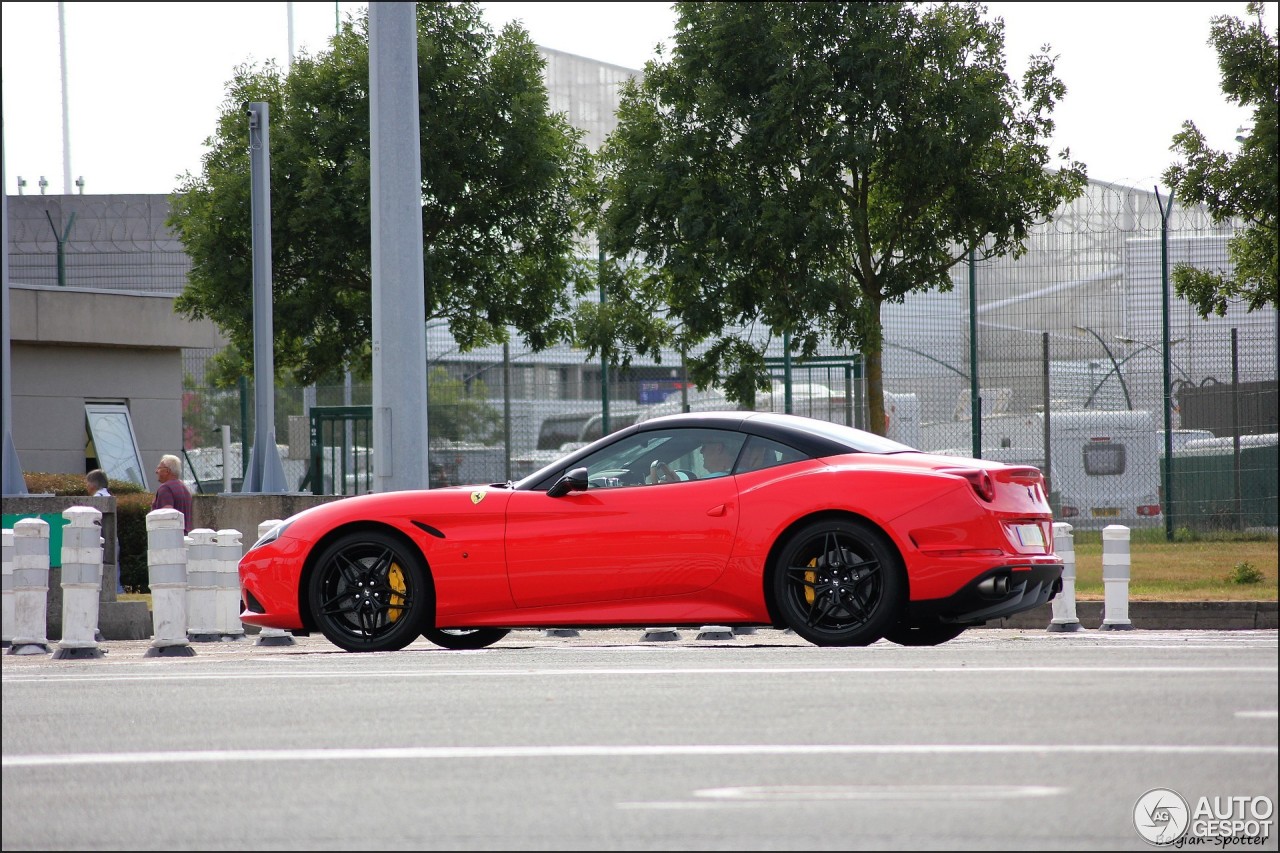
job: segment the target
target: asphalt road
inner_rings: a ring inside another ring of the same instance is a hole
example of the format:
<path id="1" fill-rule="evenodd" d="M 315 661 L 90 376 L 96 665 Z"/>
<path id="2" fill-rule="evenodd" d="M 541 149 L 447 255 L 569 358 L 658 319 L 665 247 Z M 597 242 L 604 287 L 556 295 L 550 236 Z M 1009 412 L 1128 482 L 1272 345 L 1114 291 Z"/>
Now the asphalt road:
<path id="1" fill-rule="evenodd" d="M 3 850 L 377 849 L 554 850 L 1143 850 L 1153 848 L 1136 827 L 1140 799 L 1154 788 L 1175 792 L 1193 813 L 1200 800 L 1259 813 L 1277 801 L 1277 631 L 1080 631 L 976 629 L 941 647 L 910 649 L 883 642 L 862 649 L 821 649 L 775 629 L 703 641 L 685 629 L 676 641 L 642 640 L 643 631 L 584 631 L 574 639 L 525 630 L 476 653 L 446 651 L 421 641 L 398 653 L 345 654 L 318 636 L 275 647 L 243 642 L 194 644 L 191 657 L 146 657 L 150 641 L 107 641 L 100 660 L 55 660 L 49 655 L 3 655 Z M 1245 849 L 1276 850 L 1274 808 L 1256 841 Z"/>

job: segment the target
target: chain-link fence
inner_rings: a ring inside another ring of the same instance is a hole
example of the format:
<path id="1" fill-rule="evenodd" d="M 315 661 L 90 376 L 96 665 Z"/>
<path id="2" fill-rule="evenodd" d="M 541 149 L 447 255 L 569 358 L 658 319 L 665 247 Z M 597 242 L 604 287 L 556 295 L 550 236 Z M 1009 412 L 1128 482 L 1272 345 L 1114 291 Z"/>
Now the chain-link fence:
<path id="1" fill-rule="evenodd" d="M 1229 271 L 1226 247 L 1233 228 L 1214 224 L 1202 209 L 1183 210 L 1152 192 L 1094 182 L 1082 198 L 1063 207 L 1052 222 L 1033 230 L 1023 257 L 961 262 L 954 270 L 952 290 L 915 295 L 884 310 L 884 380 L 889 435 L 923 450 L 1037 464 L 1048 474 L 1059 518 L 1081 526 L 1275 527 L 1276 523 L 1277 312 L 1272 308 L 1203 319 L 1172 293 L 1171 272 L 1180 263 Z M 678 352 L 666 353 L 660 362 L 638 360 L 626 371 L 607 368 L 567 345 L 536 353 L 511 345 L 460 353 L 441 322 L 427 323 L 429 453 L 433 484 L 452 482 L 495 482 L 523 476 L 585 441 L 658 413 L 726 407 L 722 395 L 690 387 Z M 789 394 L 792 412 L 859 426 L 867 424 L 866 388 L 860 355 L 827 346 L 812 360 L 784 359 L 781 341 L 772 341 L 768 351 L 775 388 L 757 397 L 756 408 L 783 412 Z M 372 396 L 368 383 L 346 383 L 277 391 L 277 433 L 291 458 L 310 458 L 308 416 L 313 406 L 367 406 Z M 213 390 L 198 381 L 206 353 L 191 353 L 188 436 L 203 443 L 225 422 L 237 440 L 252 431 L 251 389 Z"/>

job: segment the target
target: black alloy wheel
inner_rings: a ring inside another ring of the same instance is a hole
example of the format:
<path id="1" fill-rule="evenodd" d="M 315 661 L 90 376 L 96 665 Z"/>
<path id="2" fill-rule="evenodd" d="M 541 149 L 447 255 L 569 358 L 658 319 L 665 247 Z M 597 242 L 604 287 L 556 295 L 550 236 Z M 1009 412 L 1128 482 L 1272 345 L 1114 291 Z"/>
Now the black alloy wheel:
<path id="1" fill-rule="evenodd" d="M 359 652 L 400 650 L 412 642 L 421 634 L 421 626 L 429 623 L 433 605 L 432 594 L 422 558 L 400 540 L 388 534 L 375 531 L 363 531 L 345 535 L 327 547 L 316 564 L 308 585 L 308 602 L 318 627 L 327 639 L 344 650 Z"/>
<path id="2" fill-rule="evenodd" d="M 796 531 L 780 554 L 772 576 L 776 606 L 786 625 L 798 635 L 819 646 L 863 646 L 877 641 L 900 618 L 906 583 L 899 554 L 880 531 L 863 522 L 844 519 L 830 519 L 812 523 Z"/>

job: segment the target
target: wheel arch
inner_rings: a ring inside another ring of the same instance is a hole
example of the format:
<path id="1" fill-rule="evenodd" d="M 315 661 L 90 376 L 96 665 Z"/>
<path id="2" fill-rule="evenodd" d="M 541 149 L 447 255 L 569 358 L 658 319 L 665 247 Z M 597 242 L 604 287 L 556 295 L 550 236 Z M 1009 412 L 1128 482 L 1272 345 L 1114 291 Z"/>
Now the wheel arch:
<path id="1" fill-rule="evenodd" d="M 776 573 L 778 556 L 800 529 L 812 523 L 825 520 L 840 521 L 854 521 L 864 524 L 878 533 L 897 558 L 897 570 L 901 575 L 906 593 L 903 602 L 903 612 L 911 599 L 910 579 L 903 554 L 892 536 L 880 525 L 863 514 L 847 510 L 828 509 L 810 513 L 796 518 L 775 538 L 766 556 L 761 576 L 762 590 L 769 617 L 774 626 L 783 626 L 784 622 L 778 610 L 774 592 L 773 577 Z"/>
<path id="2" fill-rule="evenodd" d="M 333 541 L 355 532 L 376 532 L 386 534 L 396 539 L 420 559 L 430 588 L 432 621 L 434 625 L 435 591 L 434 579 L 428 559 L 416 542 L 402 530 L 392 525 L 372 520 L 360 520 L 341 525 L 329 531 L 314 543 L 309 552 L 303 566 L 297 589 L 299 614 L 305 630 L 312 631 L 317 630 L 317 623 L 310 608 L 307 591 L 319 557 Z"/>

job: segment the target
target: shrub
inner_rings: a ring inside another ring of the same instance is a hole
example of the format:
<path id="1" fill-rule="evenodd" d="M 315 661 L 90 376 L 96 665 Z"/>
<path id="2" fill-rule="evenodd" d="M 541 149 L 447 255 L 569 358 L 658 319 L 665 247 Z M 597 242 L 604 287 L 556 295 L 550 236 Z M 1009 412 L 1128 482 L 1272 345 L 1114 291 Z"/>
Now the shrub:
<path id="1" fill-rule="evenodd" d="M 1264 579 L 1262 572 L 1248 562 L 1236 563 L 1233 573 L 1228 576 L 1227 581 L 1230 583 L 1243 585 L 1260 583 Z"/>
<path id="2" fill-rule="evenodd" d="M 108 488 L 116 499 L 116 514 L 117 536 L 120 548 L 120 583 L 133 592 L 149 592 L 148 580 L 146 516 L 151 510 L 153 494 L 135 483 L 108 478 Z M 30 494 L 52 494 L 56 496 L 74 496 L 87 494 L 83 474 L 24 472 L 24 480 Z"/>

